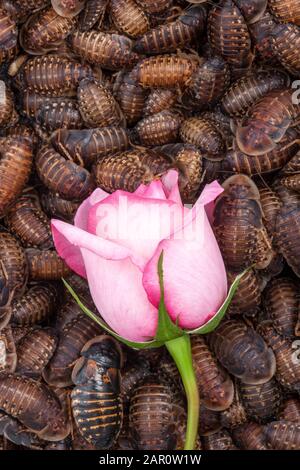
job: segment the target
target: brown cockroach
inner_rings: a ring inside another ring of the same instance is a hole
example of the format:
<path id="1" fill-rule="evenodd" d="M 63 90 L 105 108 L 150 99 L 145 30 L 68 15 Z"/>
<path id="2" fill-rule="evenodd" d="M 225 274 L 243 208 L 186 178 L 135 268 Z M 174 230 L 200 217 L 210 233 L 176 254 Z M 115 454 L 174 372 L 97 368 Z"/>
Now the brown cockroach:
<path id="1" fill-rule="evenodd" d="M 261 298 L 262 284 L 258 275 L 254 269 L 251 269 L 245 273 L 240 282 L 234 297 L 229 307 L 228 313 L 232 316 L 237 315 L 244 315 L 254 316 L 258 312 L 261 302 Z M 229 285 L 231 285 L 236 277 L 236 273 L 233 273 L 227 270 L 227 274 Z"/>
<path id="2" fill-rule="evenodd" d="M 94 184 L 92 176 L 86 169 L 81 167 L 72 161 L 67 160 L 54 150 L 51 145 L 45 145 L 39 150 L 35 161 L 37 172 L 41 180 L 49 190 L 59 193 L 58 194 L 62 197 L 68 200 L 83 200 L 94 190 Z"/>
<path id="3" fill-rule="evenodd" d="M 133 131 L 133 136 L 141 145 L 148 146 L 157 146 L 175 142 L 177 141 L 180 126 L 182 122 L 182 117 L 177 113 L 171 110 L 165 110 L 156 114 L 145 117 L 138 122 Z"/>
<path id="4" fill-rule="evenodd" d="M 109 3 L 109 8 L 111 19 L 118 31 L 127 35 L 130 37 L 135 38 L 144 34 L 150 27 L 150 23 L 147 15 L 139 5 L 133 0 L 112 0 Z M 136 50 L 137 53 L 142 51 Z"/>
<path id="5" fill-rule="evenodd" d="M 134 46 L 135 51 L 141 54 L 160 54 L 166 52 L 172 52 L 183 46 L 184 47 L 188 47 L 188 45 L 192 44 L 196 37 L 204 31 L 207 17 L 206 10 L 202 5 L 195 5 L 185 10 L 177 19 L 172 22 L 168 22 L 164 24 L 152 29 L 148 32 L 137 33 L 137 35 L 144 35 L 140 38 L 138 38 Z M 120 0 L 114 0 L 118 2 Z"/>
<path id="6" fill-rule="evenodd" d="M 247 25 L 254 23 L 256 23 L 264 14 L 267 7 L 268 1 L 269 0 L 250 0 L 246 2 L 242 0 L 234 0 L 235 3 L 240 10 L 247 23 Z"/>
<path id="7" fill-rule="evenodd" d="M 33 330 L 34 326 L 21 326 L 13 325 L 12 323 L 11 327 L 13 338 L 16 346 L 20 340 L 30 332 Z"/>
<path id="8" fill-rule="evenodd" d="M 32 143 L 29 139 L 22 137 L 9 137 L 2 141 L 0 167 L 0 178 L 1 182 L 0 193 L 0 216 L 4 215 L 8 208 L 16 199 L 22 191 L 29 178 L 32 167 L 33 159 L 33 150 Z"/>
<path id="9" fill-rule="evenodd" d="M 233 430 L 235 428 L 247 422 L 248 419 L 245 407 L 243 405 L 240 400 L 239 393 L 235 389 L 235 397 L 230 407 L 220 413 L 220 420 L 222 427 Z"/>
<path id="10" fill-rule="evenodd" d="M 56 13 L 56 11 L 50 7 L 40 11 L 29 17 L 22 27 L 20 33 L 20 44 L 25 51 L 33 55 L 41 55 L 51 51 L 55 51 L 58 45 L 63 42 L 66 37 L 70 34 L 75 27 L 76 23 L 75 19 L 63 17 Z"/>
<path id="11" fill-rule="evenodd" d="M 271 151 L 275 148 L 277 143 L 280 142 L 285 135 L 287 130 L 300 113 L 300 105 L 294 104 L 292 99 L 293 91 L 289 89 L 282 89 L 280 90 L 274 90 L 268 93 L 251 107 L 247 115 L 238 126 L 236 130 L 236 138 L 237 144 L 240 150 L 248 155 L 259 156 Z"/>
<path id="12" fill-rule="evenodd" d="M 7 327 L 0 329 L 0 373 L 4 372 L 15 372 L 17 364 L 17 358 L 16 347 L 14 338 L 11 327 L 7 325 Z"/>
<path id="13" fill-rule="evenodd" d="M 75 95 L 79 82 L 85 78 L 93 77 L 93 72 L 91 68 L 88 64 L 83 64 L 67 57 L 53 54 L 31 58 L 23 64 L 16 78 L 16 80 L 21 89 L 28 89 L 34 92 L 50 96 L 56 96 Z"/>
<path id="14" fill-rule="evenodd" d="M 139 60 L 139 55 L 132 51 L 133 43 L 128 37 L 116 34 L 112 34 L 91 30 L 93 31 L 82 32 L 78 31 L 70 35 L 70 43 L 73 51 L 83 59 L 93 64 L 99 65 L 105 69 L 112 70 L 118 70 L 130 68 Z"/>
<path id="15" fill-rule="evenodd" d="M 263 425 L 253 422 L 249 422 L 240 426 L 233 430 L 233 434 L 234 440 L 238 446 L 243 449 L 252 450 L 267 450 L 267 446 L 264 431 Z"/>
<path id="16" fill-rule="evenodd" d="M 12 313 L 11 322 L 16 325 L 23 326 L 28 326 L 44 322 L 48 320 L 56 310 L 59 300 L 59 292 L 57 286 L 48 284 L 47 285 L 41 284 L 36 284 L 29 288 L 27 292 L 19 299 L 13 300 L 12 305 Z"/>
<path id="17" fill-rule="evenodd" d="M 175 105 L 177 101 L 178 97 L 176 90 L 168 89 L 161 89 L 153 89 L 150 93 L 145 102 L 143 110 L 143 116 L 148 117 L 146 116 L 154 115 L 163 111 L 171 109 Z"/>
<path id="18" fill-rule="evenodd" d="M 28 278 L 28 267 L 25 253 L 19 242 L 10 234 L 5 232 L 0 232 L 0 260 L 1 258 L 0 269 L 1 307 L 4 307 L 4 312 L 10 297 L 13 293 L 15 297 L 22 295 Z"/>
<path id="19" fill-rule="evenodd" d="M 300 402 L 299 398 L 293 397 L 295 398 L 289 398 L 283 403 L 282 408 L 278 416 L 279 420 L 283 420 L 291 422 L 299 423 L 300 421 Z"/>
<path id="20" fill-rule="evenodd" d="M 273 450 L 299 450 L 300 444 L 300 423 L 295 423 L 287 421 L 275 421 L 266 425 L 264 430 L 266 438 L 267 446 Z"/>
<path id="21" fill-rule="evenodd" d="M 300 4 L 299 0 L 268 0 L 268 6 L 275 17 L 282 23 L 293 23 L 300 26 Z"/>
<path id="22" fill-rule="evenodd" d="M 132 79 L 137 81 L 142 86 L 148 88 L 173 88 L 176 86 L 183 87 L 191 77 L 198 67 L 198 62 L 194 56 L 177 55 L 166 55 L 150 57 L 142 60 L 135 66 L 131 73 Z"/>
<path id="23" fill-rule="evenodd" d="M 224 430 L 221 430 L 211 435 L 203 437 L 203 442 L 204 450 L 214 450 L 218 451 L 233 450 L 238 450 L 233 441 L 231 436 L 228 431 Z"/>
<path id="24" fill-rule="evenodd" d="M 59 256 L 55 250 L 47 250 L 27 249 L 26 254 L 28 265 L 29 274 L 29 278 L 33 281 L 44 281 L 59 280 L 64 277 L 70 274 L 70 270 L 63 260 Z"/>
<path id="25" fill-rule="evenodd" d="M 57 441 L 63 439 L 68 435 L 70 430 L 68 425 L 65 420 L 64 414 L 58 399 L 52 391 L 44 384 L 37 382 L 33 379 L 18 375 L 2 373 L 0 376 L 0 409 L 18 420 L 41 438 L 50 441 Z"/>
<path id="26" fill-rule="evenodd" d="M 157 176 L 167 171 L 171 166 L 170 161 L 162 155 L 150 149 L 144 149 L 130 150 L 126 152 L 115 155 L 105 157 L 99 160 L 94 169 L 94 173 L 97 184 L 104 190 L 109 192 L 113 192 L 119 189 L 131 192 L 135 191 L 140 184 L 145 184 L 149 183 Z"/>
<path id="27" fill-rule="evenodd" d="M 86 440 L 95 446 L 98 450 L 110 448 L 117 438 L 121 428 L 122 420 L 122 404 L 120 396 L 120 380 L 121 350 L 119 345 L 113 338 L 106 336 L 99 336 L 89 341 L 84 347 L 81 352 L 81 356 L 75 364 L 72 374 L 72 380 L 76 384 L 71 394 L 71 403 L 74 418 L 79 431 Z"/>
<path id="28" fill-rule="evenodd" d="M 213 228 L 221 250 L 226 266 L 233 272 L 240 272 L 254 264 L 259 269 L 265 268 L 271 262 L 273 255 L 272 246 L 263 223 L 263 216 L 258 189 L 253 181 L 245 175 L 236 175 L 227 179 L 223 185 L 224 191 L 217 201 L 215 206 Z"/>
<path id="29" fill-rule="evenodd" d="M 77 303 L 72 297 L 71 299 L 61 305 L 58 310 L 57 313 L 55 320 L 55 327 L 58 331 L 62 331 L 65 326 L 75 318 L 82 314 L 82 310 L 81 309 Z M 77 294 L 78 294 L 78 290 L 72 285 L 72 286 Z M 86 304 L 86 300 L 84 300 L 85 306 Z M 80 293 L 80 297 L 82 298 L 83 297 Z M 68 281 L 69 283 L 69 278 Z"/>
<path id="30" fill-rule="evenodd" d="M 49 132 L 55 131 L 57 129 L 79 129 L 83 127 L 83 124 L 81 114 L 80 114 L 77 102 L 71 99 L 53 99 L 47 103 L 37 112 L 36 119 L 37 123 L 41 125 L 42 129 Z"/>
<path id="31" fill-rule="evenodd" d="M 206 158 L 221 160 L 225 149 L 223 137 L 213 123 L 206 119 L 201 118 L 201 117 L 192 117 L 185 120 L 182 124 L 180 130 L 180 136 L 183 142 L 194 145 L 199 148 Z"/>
<path id="32" fill-rule="evenodd" d="M 276 22 L 273 16 L 268 12 L 270 11 L 265 11 L 264 15 L 256 22 L 248 25 L 251 36 L 252 42 L 253 47 L 254 45 L 254 51 L 259 58 L 263 61 L 270 62 L 274 61 L 274 53 L 272 45 L 273 40 L 272 35 L 273 28 L 276 26 Z"/>
<path id="33" fill-rule="evenodd" d="M 58 15 L 63 16 L 61 17 L 71 18 L 78 15 L 85 6 L 85 0 L 51 0 L 52 8 L 56 11 Z"/>
<path id="34" fill-rule="evenodd" d="M 152 14 L 156 14 L 165 12 L 167 10 L 172 6 L 173 0 L 136 0 L 136 4 L 137 3 L 148 13 L 152 15 Z"/>
<path id="35" fill-rule="evenodd" d="M 84 163 L 84 166 L 89 167 L 100 157 L 126 150 L 129 146 L 129 137 L 126 129 L 119 127 L 107 127 L 109 128 L 89 129 L 75 130 L 59 129 L 52 134 L 51 141 L 55 149 L 67 158 L 80 164 Z"/>
<path id="36" fill-rule="evenodd" d="M 231 85 L 229 89 L 222 98 L 221 102 L 223 110 L 231 116 L 241 116 L 259 99 L 271 91 L 277 89 L 284 88 L 287 84 L 288 77 L 284 73 L 277 71 L 262 70 L 258 72 L 242 77 Z"/>
<path id="37" fill-rule="evenodd" d="M 18 362 L 16 372 L 19 374 L 34 378 L 39 378 L 44 369 L 53 355 L 55 351 L 58 341 L 57 335 L 54 329 L 50 328 L 35 328 L 20 340 L 17 346 L 17 354 Z"/>
<path id="38" fill-rule="evenodd" d="M 202 436 L 207 436 L 213 434 L 221 429 L 222 426 L 220 420 L 220 412 L 218 412 L 211 410 L 207 409 L 203 404 L 200 404 L 200 408 L 199 429 L 199 435 Z"/>
<path id="39" fill-rule="evenodd" d="M 0 80 L 0 90 L 1 94 L 0 111 L 0 125 L 3 129 L 3 127 L 11 126 L 18 121 L 18 116 L 15 110 L 14 97 L 12 92 L 9 88 L 4 81 Z"/>
<path id="40" fill-rule="evenodd" d="M 45 7 L 49 4 L 49 0 L 14 0 L 13 2 L 16 9 L 21 11 L 20 12 L 20 16 L 27 16 L 37 10 L 39 10 Z"/>
<path id="41" fill-rule="evenodd" d="M 126 365 L 122 370 L 121 373 L 122 378 L 121 383 L 121 394 L 124 410 L 128 408 L 131 397 L 133 394 L 138 383 L 142 381 L 146 376 L 150 375 L 150 371 L 149 364 L 146 362 L 138 360 L 134 363 Z"/>
<path id="42" fill-rule="evenodd" d="M 201 117 L 208 120 L 213 123 L 215 127 L 219 130 L 228 146 L 229 148 L 232 144 L 232 139 L 231 118 L 227 114 L 223 113 L 219 106 L 217 104 L 212 111 L 206 110 L 208 111 L 201 112 Z"/>
<path id="43" fill-rule="evenodd" d="M 226 320 L 212 333 L 208 337 L 208 341 L 217 358 L 224 367 L 233 375 L 248 384 L 261 384 L 266 382 L 271 379 L 275 372 L 276 366 L 276 361 L 273 351 L 267 345 L 261 336 L 251 328 L 246 326 L 244 322 L 237 320 Z"/>
<path id="44" fill-rule="evenodd" d="M 122 78 L 120 85 L 116 91 L 115 95 L 120 106 L 126 119 L 128 125 L 130 126 L 134 124 L 144 116 L 142 115 L 150 115 L 145 113 L 145 108 L 146 100 L 148 92 L 135 81 L 130 74 L 125 74 Z"/>
<path id="45" fill-rule="evenodd" d="M 281 206 L 281 202 L 275 192 L 269 187 L 264 187 L 259 188 L 260 198 L 260 202 L 262 207 L 264 222 L 267 231 L 270 237 L 272 237 L 274 232 L 275 232 L 277 216 Z"/>
<path id="46" fill-rule="evenodd" d="M 269 347 L 271 347 L 276 358 L 276 378 L 281 385 L 289 390 L 299 392 L 300 388 L 300 363 L 296 356 L 297 350 L 293 350 L 293 340 L 288 338 L 284 338 L 276 332 L 275 328 L 271 325 L 269 321 L 266 321 L 259 324 L 258 329 L 259 333 L 263 336 Z"/>
<path id="47" fill-rule="evenodd" d="M 299 58 L 300 44 L 300 34 L 299 27 L 295 25 L 291 24 L 278 24 L 273 28 L 272 33 L 272 45 L 275 56 L 279 62 L 290 74 L 294 75 L 299 76 L 300 72 L 300 62 Z M 300 4 L 299 6 L 299 25 L 300 23 Z"/>
<path id="48" fill-rule="evenodd" d="M 192 348 L 193 364 L 197 380 L 198 387 L 201 399 L 205 407 L 217 411 L 221 411 L 228 408 L 231 404 L 234 397 L 234 388 L 233 383 L 227 372 L 223 370 L 220 366 L 207 345 L 205 339 L 199 335 L 192 338 Z"/>
<path id="49" fill-rule="evenodd" d="M 269 283 L 264 291 L 264 301 L 265 309 L 274 327 L 279 334 L 283 336 L 290 337 L 294 337 L 295 328 L 298 317 L 299 301 L 299 288 L 293 280 L 285 277 L 275 278 Z"/>
<path id="50" fill-rule="evenodd" d="M 100 127 L 121 126 L 125 126 L 125 120 L 119 105 L 110 92 L 104 85 L 94 80 L 89 79 L 85 79 L 80 82 L 77 92 L 79 106 L 80 112 L 85 123 L 89 127 L 95 128 Z"/>
<path id="51" fill-rule="evenodd" d="M 79 27 L 80 31 L 87 31 L 93 28 L 97 24 L 101 26 L 105 13 L 108 4 L 108 0 L 87 0 L 83 9 L 79 16 Z"/>
<path id="52" fill-rule="evenodd" d="M 5 8 L 0 7 L 0 45 L 1 49 L 0 58 L 0 63 L 7 58 L 9 59 L 14 53 L 16 50 L 18 39 L 18 31 L 17 26 L 15 22 Z"/>
<path id="53" fill-rule="evenodd" d="M 280 406 L 282 397 L 281 390 L 279 385 L 273 377 L 271 380 L 263 384 L 252 385 L 240 382 L 239 386 L 239 390 L 242 403 L 245 408 L 249 418 L 259 422 L 264 422 L 270 420 L 276 416 Z"/>
<path id="54" fill-rule="evenodd" d="M 84 314 L 81 314 L 72 319 L 69 323 L 66 324 L 60 334 L 58 346 L 52 358 L 43 372 L 43 378 L 49 385 L 58 387 L 60 388 L 72 385 L 71 375 L 74 363 L 78 358 L 81 350 L 87 341 L 102 333 L 102 330 L 91 320 Z"/>
<path id="55" fill-rule="evenodd" d="M 12 279 L 9 278 L 4 262 L 1 259 L 0 264 L 0 331 L 9 324 L 12 312 L 11 306 L 11 302 L 15 293 L 15 288 L 10 286 Z"/>
<path id="56" fill-rule="evenodd" d="M 50 225 L 50 222 L 45 213 L 37 205 L 35 198 L 38 198 L 37 194 L 24 192 L 10 208 L 5 219 L 7 226 L 11 232 L 18 236 L 24 246 L 48 249 L 53 247 L 53 243 Z"/>
<path id="57" fill-rule="evenodd" d="M 41 203 L 44 210 L 49 216 L 62 219 L 68 221 L 73 219 L 78 208 L 81 203 L 73 201 L 68 201 L 62 198 L 56 193 L 50 191 L 41 195 Z"/>
<path id="58" fill-rule="evenodd" d="M 295 191 L 300 192 L 300 179 L 299 175 L 300 169 L 300 152 L 297 152 L 289 161 L 282 170 L 281 175 L 282 173 L 282 176 L 280 180 L 280 184 L 289 189 Z"/>
<path id="59" fill-rule="evenodd" d="M 24 425 L 20 423 L 17 419 L 13 418 L 4 412 L 0 410 L 0 435 L 2 435 L 10 442 L 14 444 L 20 446 L 25 447 L 32 450 L 40 450 L 44 449 L 44 442 L 40 440 L 36 434 L 28 430 Z"/>

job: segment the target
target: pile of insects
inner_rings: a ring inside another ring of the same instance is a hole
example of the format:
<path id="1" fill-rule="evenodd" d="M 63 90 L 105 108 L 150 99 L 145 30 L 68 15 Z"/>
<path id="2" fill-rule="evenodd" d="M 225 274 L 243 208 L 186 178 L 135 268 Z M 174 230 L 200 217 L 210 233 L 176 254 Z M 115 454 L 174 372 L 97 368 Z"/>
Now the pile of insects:
<path id="1" fill-rule="evenodd" d="M 229 283 L 246 268 L 251 268 L 243 278 L 224 320 L 212 334 L 192 337 L 192 353 L 201 400 L 198 448 L 207 450 L 270 449 L 300 449 L 300 92 L 300 0 L 226 0 L 214 1 L 188 0 L 4 0 L 0 1 L 0 422 L 0 449 L 72 450 L 115 449 L 183 449 L 187 413 L 183 387 L 174 364 L 163 349 L 136 352 L 117 343 L 80 310 L 61 282 L 63 276 L 91 310 L 95 310 L 86 281 L 71 273 L 54 249 L 50 226 L 51 216 L 71 223 L 79 205 L 97 186 L 110 193 L 119 189 L 132 192 L 173 168 L 178 170 L 182 200 L 193 205 L 205 184 L 217 179 L 225 188 L 215 205 L 213 228 L 225 262 Z"/>

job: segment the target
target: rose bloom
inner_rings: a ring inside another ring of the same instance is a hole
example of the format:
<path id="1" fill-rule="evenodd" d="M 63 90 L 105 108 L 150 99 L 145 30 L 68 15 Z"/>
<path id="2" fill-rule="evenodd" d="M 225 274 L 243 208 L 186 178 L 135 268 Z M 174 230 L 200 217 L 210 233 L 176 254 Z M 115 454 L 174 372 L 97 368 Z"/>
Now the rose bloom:
<path id="1" fill-rule="evenodd" d="M 222 256 L 210 225 L 209 218 L 214 200 L 223 190 L 216 181 L 206 186 L 193 208 L 185 207 L 182 203 L 178 186 L 178 172 L 171 170 L 159 180 L 155 180 L 149 185 L 140 185 L 134 193 L 119 190 L 110 195 L 100 189 L 96 189 L 79 207 L 72 225 L 59 220 L 52 220 L 52 229 L 55 245 L 59 254 L 73 271 L 87 279 L 93 300 L 101 316 L 116 333 L 131 341 L 143 342 L 154 338 L 157 329 L 160 292 L 158 269 L 158 260 L 163 250 L 163 263 L 165 303 L 168 314 L 181 328 L 190 330 L 202 326 L 214 316 L 226 298 L 227 292 L 227 279 Z"/>

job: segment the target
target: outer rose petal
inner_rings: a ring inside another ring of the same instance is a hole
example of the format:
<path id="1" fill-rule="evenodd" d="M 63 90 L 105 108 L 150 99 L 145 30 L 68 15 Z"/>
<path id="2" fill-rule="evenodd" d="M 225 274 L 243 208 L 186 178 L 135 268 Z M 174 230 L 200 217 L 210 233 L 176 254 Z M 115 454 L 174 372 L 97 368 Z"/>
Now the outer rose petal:
<path id="1" fill-rule="evenodd" d="M 151 199 L 159 199 L 166 200 L 166 196 L 163 187 L 161 180 L 154 180 L 148 185 L 141 184 L 136 190 L 134 194 L 141 197 Z"/>
<path id="2" fill-rule="evenodd" d="M 88 215 L 90 208 L 95 204 L 101 201 L 110 195 L 98 187 L 88 198 L 84 200 L 77 210 L 76 213 L 74 220 L 74 225 L 81 229 L 86 230 L 87 229 Z"/>
<path id="3" fill-rule="evenodd" d="M 169 200 L 173 201 L 182 206 L 182 202 L 180 193 L 178 185 L 178 172 L 175 170 L 169 170 L 166 174 L 162 176 L 163 187 L 168 199 Z"/>
<path id="4" fill-rule="evenodd" d="M 95 304 L 100 314 L 112 329 L 125 338 L 132 341 L 142 342 L 153 338 L 157 329 L 158 315 L 157 309 L 148 301 L 147 297 L 142 285 L 142 273 L 128 258 L 118 261 L 114 261 L 106 260 L 98 256 L 89 250 L 90 249 L 81 249 L 87 272 L 89 287 Z"/>
<path id="5" fill-rule="evenodd" d="M 206 207 L 205 206 L 206 213 L 211 224 L 213 222 L 214 200 L 225 190 L 219 184 L 217 181 L 215 181 L 211 183 L 207 185 L 206 185 L 200 196 L 196 202 L 195 205 L 196 209 L 199 205 L 205 205 Z"/>

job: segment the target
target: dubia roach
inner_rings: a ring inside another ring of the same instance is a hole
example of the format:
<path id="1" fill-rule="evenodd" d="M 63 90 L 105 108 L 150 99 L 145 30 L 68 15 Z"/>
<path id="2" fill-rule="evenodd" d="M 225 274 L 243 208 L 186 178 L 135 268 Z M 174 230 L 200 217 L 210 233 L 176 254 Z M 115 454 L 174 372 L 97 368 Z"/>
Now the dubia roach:
<path id="1" fill-rule="evenodd" d="M 174 106 L 178 98 L 178 94 L 175 90 L 169 89 L 153 89 L 150 93 L 145 102 L 143 111 L 143 115 L 146 116 L 154 115 L 165 110 L 170 109 Z"/>
<path id="2" fill-rule="evenodd" d="M 128 125 L 130 126 L 136 123 L 144 115 L 153 114 L 155 113 L 146 113 L 146 109 L 143 107 L 146 106 L 146 100 L 148 92 L 140 85 L 134 79 L 130 73 L 123 75 L 123 76 L 120 84 L 116 91 L 115 95 L 120 106 L 126 119 Z M 169 94 L 170 94 L 170 90 L 164 90 Z M 158 112 L 162 110 L 160 109 L 155 111 Z"/>
<path id="3" fill-rule="evenodd" d="M 264 186 L 260 188 L 259 187 L 260 199 L 263 213 L 264 223 L 267 231 L 270 237 L 273 237 L 276 227 L 277 216 L 281 206 L 281 203 L 278 196 L 276 194 L 272 189 L 266 186 Z"/>
<path id="4" fill-rule="evenodd" d="M 26 249 L 26 256 L 28 264 L 29 278 L 33 281 L 46 281 L 59 280 L 64 277 L 70 274 L 70 270 L 63 260 L 59 256 L 55 250 L 48 250 Z"/>
<path id="5" fill-rule="evenodd" d="M 80 129 L 83 125 L 82 118 L 78 108 L 78 104 L 75 100 L 66 98 L 67 99 L 56 98 L 58 99 L 53 98 L 46 103 L 43 103 L 36 115 L 36 119 L 37 123 L 41 125 L 42 129 L 49 132 L 53 131 L 57 129 Z"/>
<path id="6" fill-rule="evenodd" d="M 14 97 L 12 92 L 5 82 L 1 80 L 0 83 L 1 100 L 0 105 L 0 123 L 1 127 L 6 127 L 15 124 L 18 119 L 18 116 L 15 110 Z"/>
<path id="7" fill-rule="evenodd" d="M 139 5 L 133 0 L 111 0 L 109 7 L 110 9 L 110 15 L 112 20 L 114 24 L 120 32 L 125 34 L 133 38 L 143 35 L 150 27 L 150 23 L 147 15 Z M 135 51 L 139 52 L 135 46 Z"/>
<path id="8" fill-rule="evenodd" d="M 251 34 L 252 44 L 255 54 L 258 58 L 264 62 L 275 62 L 273 49 L 272 42 L 272 33 L 273 29 L 277 24 L 274 18 L 269 12 L 270 11 L 265 11 L 264 15 L 256 22 L 248 25 Z"/>
<path id="9" fill-rule="evenodd" d="M 12 314 L 11 303 L 16 289 L 10 287 L 9 282 L 9 278 L 4 264 L 2 260 L 0 262 L 0 330 L 8 325 Z"/>
<path id="10" fill-rule="evenodd" d="M 79 27 L 80 31 L 87 31 L 93 28 L 97 23 L 100 27 L 108 4 L 108 0 L 87 0 L 84 8 L 81 12 L 79 16 Z"/>
<path id="11" fill-rule="evenodd" d="M 149 146 L 162 145 L 169 143 L 175 142 L 177 139 L 182 119 L 180 115 L 170 110 L 165 110 L 144 118 L 138 122 L 134 129 L 133 134 L 141 145 Z"/>
<path id="12" fill-rule="evenodd" d="M 242 0 L 234 0 L 244 17 L 248 25 L 254 23 L 256 23 L 264 14 L 267 7 L 268 1 L 269 0 L 250 0 L 246 2 Z"/>
<path id="13" fill-rule="evenodd" d="M 300 4 L 299 0 L 268 0 L 268 6 L 276 18 L 282 23 L 293 23 L 300 26 Z"/>
<path id="14" fill-rule="evenodd" d="M 0 279 L 1 287 L 2 307 L 6 307 L 11 292 L 16 297 L 22 295 L 28 276 L 28 268 L 25 253 L 19 242 L 9 233 L 0 231 L 0 255 L 1 263 Z"/>
<path id="15" fill-rule="evenodd" d="M 71 400 L 73 415 L 79 431 L 84 438 L 98 449 L 107 449 L 111 447 L 117 438 L 120 431 L 122 420 L 122 404 L 120 398 L 120 377 L 121 351 L 119 346 L 113 338 L 106 336 L 100 336 L 89 341 L 84 347 L 81 352 L 81 357 L 75 364 L 72 374 L 72 380 L 76 384 L 71 394 Z"/>
<path id="16" fill-rule="evenodd" d="M 295 398 L 288 398 L 283 404 L 279 414 L 279 419 L 282 420 L 299 423 L 300 419 L 300 401 L 298 398 L 294 397 Z"/>
<path id="17" fill-rule="evenodd" d="M 224 430 L 221 430 L 211 435 L 203 437 L 203 441 L 204 449 L 207 450 L 216 450 L 220 451 L 231 450 L 237 450 L 237 448 L 234 443 L 231 436 L 228 431 Z"/>
<path id="18" fill-rule="evenodd" d="M 62 198 L 56 193 L 49 191 L 41 195 L 41 203 L 44 210 L 49 216 L 62 219 L 67 221 L 73 219 L 78 208 L 80 204 L 79 202 L 71 201 Z"/>
<path id="19" fill-rule="evenodd" d="M 271 380 L 263 384 L 259 384 L 253 385 L 240 382 L 239 387 L 240 394 L 243 405 L 245 407 L 248 417 L 259 422 L 265 422 L 273 418 L 277 415 L 281 402 L 282 396 L 280 387 L 276 380 L 273 377 Z"/>
<path id="20" fill-rule="evenodd" d="M 7 58 L 9 58 L 15 53 L 17 45 L 18 39 L 18 31 L 17 26 L 15 22 L 5 8 L 0 7 L 0 44 L 1 48 L 0 57 L 0 64 Z"/>
<path id="21" fill-rule="evenodd" d="M 252 450 L 267 450 L 267 445 L 263 425 L 253 422 L 249 422 L 240 426 L 233 430 L 233 434 L 234 440 L 237 444 L 237 445 L 243 449 Z"/>
<path id="22" fill-rule="evenodd" d="M 274 450 L 298 450 L 300 446 L 300 423 L 294 423 L 286 421 L 275 421 L 266 425 L 265 430 L 265 434 L 268 447 Z"/>
<path id="23" fill-rule="evenodd" d="M 247 315 L 251 316 L 255 315 L 258 311 L 261 303 L 261 298 L 262 284 L 259 277 L 257 273 L 254 269 L 248 270 L 241 279 L 239 285 L 235 294 L 229 307 L 228 312 L 230 316 L 237 315 Z M 227 270 L 227 274 L 229 285 L 231 285 L 236 277 L 236 273 L 233 273 Z"/>
<path id="24" fill-rule="evenodd" d="M 191 117 L 184 121 L 180 129 L 180 136 L 183 141 L 198 147 L 206 158 L 214 159 L 218 160 L 223 158 L 223 153 L 225 149 L 224 144 L 223 137 L 213 123 L 206 119 L 199 117 Z"/>
<path id="25" fill-rule="evenodd" d="M 272 44 L 274 55 L 283 67 L 289 72 L 293 75 L 299 76 L 300 71 L 300 62 L 299 58 L 300 42 L 300 34 L 299 27 L 295 25 L 289 24 L 277 24 L 272 31 Z M 300 5 L 299 7 L 299 25 L 300 23 Z"/>
<path id="26" fill-rule="evenodd" d="M 137 3 L 148 13 L 152 15 L 153 14 L 159 14 L 164 12 L 170 8 L 172 6 L 173 0 L 136 0 Z"/>

